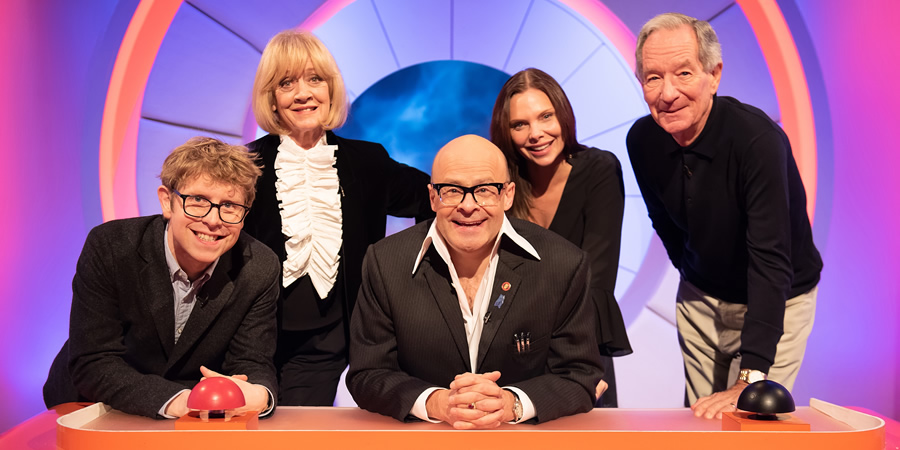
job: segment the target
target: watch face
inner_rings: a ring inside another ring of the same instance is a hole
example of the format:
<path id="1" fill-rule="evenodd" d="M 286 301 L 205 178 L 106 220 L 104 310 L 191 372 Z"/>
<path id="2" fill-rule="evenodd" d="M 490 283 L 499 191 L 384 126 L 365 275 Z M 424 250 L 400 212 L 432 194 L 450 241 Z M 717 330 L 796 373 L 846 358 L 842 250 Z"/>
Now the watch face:
<path id="1" fill-rule="evenodd" d="M 758 370 L 742 369 L 738 379 L 745 381 L 750 384 L 760 381 L 764 380 L 767 378 L 766 374 Z"/>

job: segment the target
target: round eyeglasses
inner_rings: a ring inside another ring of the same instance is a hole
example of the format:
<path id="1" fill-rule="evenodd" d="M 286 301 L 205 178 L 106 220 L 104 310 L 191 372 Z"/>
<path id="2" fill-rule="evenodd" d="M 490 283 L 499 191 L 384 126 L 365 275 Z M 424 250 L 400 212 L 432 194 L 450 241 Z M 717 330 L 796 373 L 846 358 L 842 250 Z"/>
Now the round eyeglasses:
<path id="1" fill-rule="evenodd" d="M 463 202 L 467 194 L 471 193 L 474 200 L 478 205 L 483 207 L 499 205 L 501 192 L 507 183 L 485 183 L 467 187 L 446 183 L 432 183 L 431 186 L 437 193 L 442 204 L 449 206 L 456 206 Z"/>
<path id="2" fill-rule="evenodd" d="M 212 202 L 204 197 L 197 195 L 188 195 L 182 194 L 173 188 L 172 191 L 182 199 L 183 203 L 183 209 L 186 215 L 196 218 L 203 218 L 211 211 L 213 207 L 217 208 L 219 217 L 222 222 L 229 224 L 238 224 L 242 222 L 250 208 L 247 206 L 229 202 L 225 202 L 218 204 Z"/>

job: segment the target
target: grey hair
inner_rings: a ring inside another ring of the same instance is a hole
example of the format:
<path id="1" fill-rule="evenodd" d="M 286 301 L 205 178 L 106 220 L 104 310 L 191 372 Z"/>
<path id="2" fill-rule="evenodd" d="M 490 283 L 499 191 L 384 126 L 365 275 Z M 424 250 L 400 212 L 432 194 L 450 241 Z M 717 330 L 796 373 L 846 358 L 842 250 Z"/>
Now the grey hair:
<path id="1" fill-rule="evenodd" d="M 672 30 L 687 24 L 693 29 L 698 42 L 698 58 L 705 72 L 711 73 L 716 66 L 722 62 L 721 47 L 715 31 L 709 23 L 680 13 L 666 13 L 655 16 L 645 23 L 639 32 L 635 54 L 636 60 L 635 73 L 638 79 L 643 82 L 642 50 L 647 38 L 656 30 Z"/>

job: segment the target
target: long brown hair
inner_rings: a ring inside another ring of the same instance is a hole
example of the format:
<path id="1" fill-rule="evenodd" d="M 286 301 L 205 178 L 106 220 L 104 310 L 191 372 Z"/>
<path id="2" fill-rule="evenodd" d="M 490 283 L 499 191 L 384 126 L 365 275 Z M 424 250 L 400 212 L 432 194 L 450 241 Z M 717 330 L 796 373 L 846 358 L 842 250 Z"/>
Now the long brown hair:
<path id="1" fill-rule="evenodd" d="M 581 148 L 576 139 L 576 127 L 573 109 L 565 93 L 556 80 L 546 73 L 536 68 L 529 68 L 516 73 L 505 83 L 497 97 L 493 110 L 490 128 L 490 139 L 504 154 L 507 160 L 510 178 L 517 186 L 513 205 L 509 211 L 512 216 L 527 220 L 533 200 L 532 185 L 524 166 L 527 162 L 512 140 L 510 128 L 510 105 L 512 97 L 531 88 L 539 90 L 546 94 L 552 105 L 561 128 L 561 136 L 565 145 L 564 150 L 567 156 Z"/>

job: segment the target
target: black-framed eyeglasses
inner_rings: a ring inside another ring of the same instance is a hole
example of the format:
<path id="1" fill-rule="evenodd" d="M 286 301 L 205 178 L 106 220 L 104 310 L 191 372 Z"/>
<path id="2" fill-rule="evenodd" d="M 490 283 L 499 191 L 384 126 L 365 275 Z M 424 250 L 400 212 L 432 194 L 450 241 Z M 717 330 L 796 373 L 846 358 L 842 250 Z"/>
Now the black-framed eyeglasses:
<path id="1" fill-rule="evenodd" d="M 182 194 L 176 190 L 171 190 L 183 200 L 183 210 L 188 216 L 196 218 L 202 218 L 209 214 L 213 207 L 217 208 L 219 217 L 222 222 L 229 224 L 238 224 L 242 222 L 250 208 L 246 206 L 230 202 L 225 202 L 218 204 L 212 202 L 204 197 L 196 195 L 188 195 Z"/>
<path id="2" fill-rule="evenodd" d="M 466 195 L 471 193 L 474 200 L 481 207 L 499 205 L 501 192 L 507 183 L 485 183 L 467 187 L 446 183 L 432 183 L 431 186 L 438 194 L 441 203 L 448 206 L 456 206 L 463 202 Z"/>

